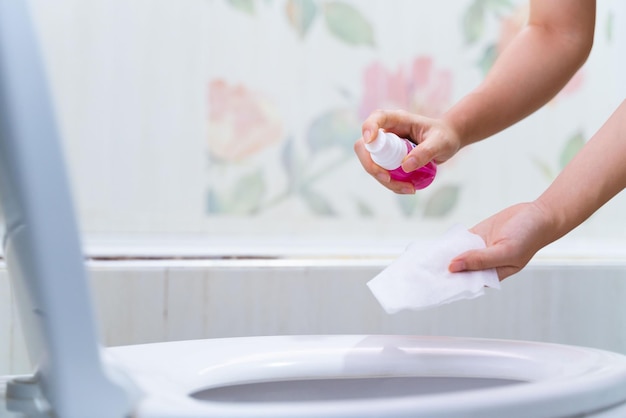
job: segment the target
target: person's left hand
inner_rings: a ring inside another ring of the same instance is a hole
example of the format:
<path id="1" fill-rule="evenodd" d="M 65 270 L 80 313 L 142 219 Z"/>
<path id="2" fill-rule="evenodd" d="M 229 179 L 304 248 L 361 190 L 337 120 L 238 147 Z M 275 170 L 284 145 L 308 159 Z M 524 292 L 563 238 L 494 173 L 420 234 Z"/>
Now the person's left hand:
<path id="1" fill-rule="evenodd" d="M 405 158 L 402 165 L 404 171 L 409 172 L 417 169 L 432 161 L 438 164 L 445 162 L 455 154 L 461 147 L 461 140 L 452 127 L 444 120 L 431 118 L 401 110 L 377 110 L 370 115 L 362 125 L 362 136 L 354 145 L 355 152 L 364 169 L 384 186 L 398 194 L 411 194 L 416 192 L 411 183 L 398 181 L 391 179 L 388 171 L 379 166 L 372 161 L 370 154 L 365 148 L 365 144 L 374 140 L 380 128 L 410 140 L 417 145 Z"/>

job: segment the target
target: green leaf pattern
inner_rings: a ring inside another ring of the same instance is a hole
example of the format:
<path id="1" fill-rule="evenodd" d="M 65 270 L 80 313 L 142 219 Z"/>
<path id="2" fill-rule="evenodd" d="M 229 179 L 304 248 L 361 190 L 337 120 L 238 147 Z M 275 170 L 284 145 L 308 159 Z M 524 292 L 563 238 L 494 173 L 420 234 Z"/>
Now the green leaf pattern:
<path id="1" fill-rule="evenodd" d="M 288 21 L 292 27 L 296 30 L 301 39 L 305 37 L 309 30 L 317 14 L 317 4 L 312 0 L 288 0 L 286 4 L 286 13 Z"/>
<path id="2" fill-rule="evenodd" d="M 295 31 L 301 40 L 305 38 L 319 14 L 320 8 L 327 28 L 332 36 L 339 41 L 352 46 L 360 45 L 373 47 L 375 43 L 374 29 L 368 18 L 361 13 L 359 9 L 344 1 L 296 0 L 285 0 L 285 15 L 289 24 Z M 226 0 L 231 7 L 240 12 L 250 15 L 256 15 L 255 0 Z M 271 0 L 266 0 L 265 4 L 271 7 Z"/>
<path id="3" fill-rule="evenodd" d="M 329 110 L 315 119 L 309 128 L 307 136 L 307 141 L 311 150 L 315 153 L 320 152 L 332 147 L 341 147 L 348 151 L 352 150 L 355 141 L 360 135 L 360 124 L 355 112 L 353 109 L 343 108 Z"/>
<path id="4" fill-rule="evenodd" d="M 468 8 L 465 13 L 463 19 L 463 24 L 462 26 L 465 39 L 467 44 L 471 45 L 477 42 L 482 36 L 485 30 L 485 10 L 483 1 L 474 1 Z"/>
<path id="5" fill-rule="evenodd" d="M 579 131 L 569 138 L 566 142 L 561 152 L 559 163 L 559 166 L 561 170 L 565 167 L 580 150 L 585 144 L 585 140 L 583 134 Z"/>
<path id="6" fill-rule="evenodd" d="M 255 0 L 227 0 L 228 4 L 235 9 L 239 11 L 250 15 L 254 15 L 256 10 L 255 9 Z"/>
<path id="7" fill-rule="evenodd" d="M 235 214 L 250 214 L 256 212 L 265 193 L 266 187 L 265 179 L 261 171 L 259 170 L 242 177 L 237 181 L 232 191 L 228 204 L 228 212 Z"/>
<path id="8" fill-rule="evenodd" d="M 321 194 L 310 188 L 305 188 L 302 192 L 302 196 L 305 200 L 312 212 L 319 216 L 332 216 L 337 215 L 333 208 L 328 199 Z"/>
<path id="9" fill-rule="evenodd" d="M 496 59 L 498 54 L 496 46 L 492 44 L 487 46 L 484 50 L 483 54 L 478 64 L 479 67 L 484 76 L 488 73 Z"/>
<path id="10" fill-rule="evenodd" d="M 585 136 L 582 130 L 579 130 L 571 135 L 564 143 L 561 149 L 557 163 L 551 164 L 540 158 L 536 157 L 530 157 L 533 163 L 548 181 L 552 181 L 556 176 L 574 157 L 584 146 L 586 142 Z"/>
<path id="11" fill-rule="evenodd" d="M 347 3 L 340 1 L 331 1 L 324 4 L 323 11 L 326 24 L 331 33 L 338 39 L 350 45 L 359 45 L 374 46 L 374 32 L 372 26 L 366 18 L 361 14 L 359 10 Z"/>
<path id="12" fill-rule="evenodd" d="M 419 207 L 420 197 L 418 193 L 414 195 L 397 195 L 396 199 L 399 208 L 402 214 L 406 217 L 410 217 L 414 215 L 417 211 Z"/>
<path id="13" fill-rule="evenodd" d="M 466 44 L 470 46 L 478 45 L 482 52 L 478 61 L 478 65 L 484 76 L 488 72 L 498 55 L 497 44 L 497 40 L 487 38 L 486 43 L 482 41 L 489 35 L 488 24 L 490 16 L 496 16 L 496 20 L 500 20 L 502 15 L 511 11 L 514 5 L 508 0 L 473 0 L 464 13 L 462 23 L 462 30 Z"/>
<path id="14" fill-rule="evenodd" d="M 610 44 L 613 40 L 614 34 L 614 29 L 615 13 L 611 11 L 608 15 L 606 19 L 605 30 L 605 34 L 606 38 L 609 42 Z"/>
<path id="15" fill-rule="evenodd" d="M 209 189 L 207 193 L 207 212 L 212 214 L 223 213 L 227 213 L 235 215 L 250 215 L 256 213 L 260 209 L 266 190 L 266 181 L 260 169 L 258 169 L 239 178 L 238 178 L 232 188 L 226 193 L 219 193 L 213 189 Z"/>

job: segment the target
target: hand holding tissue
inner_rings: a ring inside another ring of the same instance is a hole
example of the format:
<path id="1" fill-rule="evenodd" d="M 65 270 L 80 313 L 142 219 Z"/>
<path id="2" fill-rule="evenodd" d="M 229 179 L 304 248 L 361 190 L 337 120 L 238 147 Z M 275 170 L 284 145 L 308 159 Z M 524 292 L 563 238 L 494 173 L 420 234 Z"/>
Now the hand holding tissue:
<path id="1" fill-rule="evenodd" d="M 472 299 L 484 294 L 485 287 L 500 289 L 500 283 L 495 269 L 452 273 L 448 271 L 448 265 L 455 256 L 472 249 L 481 249 L 487 247 L 481 237 L 470 232 L 458 224 L 436 241 L 411 244 L 403 254 L 367 284 L 370 289 L 387 313 L 392 314 L 405 309 L 422 310 L 464 299 Z"/>

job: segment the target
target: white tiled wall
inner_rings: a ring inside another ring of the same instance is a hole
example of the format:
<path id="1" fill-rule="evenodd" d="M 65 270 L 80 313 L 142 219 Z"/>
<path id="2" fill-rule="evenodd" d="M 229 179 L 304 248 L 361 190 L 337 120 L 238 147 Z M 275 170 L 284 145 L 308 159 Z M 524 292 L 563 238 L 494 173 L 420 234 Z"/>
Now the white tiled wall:
<path id="1" fill-rule="evenodd" d="M 358 261 L 342 265 L 298 264 L 281 266 L 256 263 L 209 266 L 200 264 L 152 265 L 145 263 L 98 263 L 89 265 L 103 341 L 107 346 L 175 340 L 249 335 L 354 333 L 381 334 L 391 333 L 425 335 L 447 335 L 546 341 L 596 347 L 626 353 L 626 265 L 611 264 L 597 265 L 563 266 L 535 263 L 518 275 L 505 281 L 501 291 L 491 291 L 476 300 L 458 302 L 422 312 L 405 312 L 390 316 L 383 312 L 365 285 L 384 265 L 359 265 Z M 25 372 L 29 370 L 21 337 L 15 330 L 15 318 L 11 313 L 7 274 L 3 271 L 0 276 L 0 374 Z"/>

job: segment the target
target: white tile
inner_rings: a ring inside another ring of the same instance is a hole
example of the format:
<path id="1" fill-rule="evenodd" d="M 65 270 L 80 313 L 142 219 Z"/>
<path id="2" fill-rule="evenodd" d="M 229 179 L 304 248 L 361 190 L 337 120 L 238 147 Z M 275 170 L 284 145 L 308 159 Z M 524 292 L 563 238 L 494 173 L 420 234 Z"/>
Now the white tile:
<path id="1" fill-rule="evenodd" d="M 363 320 L 367 315 L 369 295 L 363 283 L 365 277 L 361 271 L 350 275 L 349 269 L 339 268 L 327 269 L 299 267 L 280 269 L 222 269 L 207 271 L 208 285 L 204 307 L 207 317 L 207 334 L 217 336 L 282 334 L 308 334 L 349 332 L 359 325 L 370 321 Z"/>
<path id="2" fill-rule="evenodd" d="M 108 346 L 144 343 L 164 341 L 166 337 L 165 330 L 165 324 L 167 320 L 167 312 L 164 308 L 165 301 L 163 269 L 131 269 L 122 270 L 110 269 L 91 270 L 92 291 L 99 330 L 103 343 Z"/>
<path id="3" fill-rule="evenodd" d="M 461 301 L 429 310 L 386 315 L 364 284 L 379 271 L 374 268 L 351 269 L 331 268 L 264 270 L 220 270 L 207 272 L 208 284 L 204 307 L 206 318 L 206 336 L 223 336 L 272 334 L 351 333 L 441 335 L 532 340 L 591 346 L 626 353 L 626 304 L 626 271 L 622 266 L 611 269 L 597 267 L 590 268 L 530 268 L 504 282 L 501 291 L 489 290 L 485 296 L 473 300 Z"/>
<path id="4" fill-rule="evenodd" d="M 505 281 L 501 291 L 488 290 L 485 296 L 472 300 L 459 302 L 424 311 L 386 315 L 365 284 L 381 270 L 376 267 L 310 267 L 300 266 L 276 268 L 228 267 L 209 268 L 196 266 L 164 269 L 133 269 L 97 271 L 93 273 L 96 297 L 107 344 L 121 344 L 188 339 L 254 335 L 307 334 L 387 334 L 441 335 L 545 341 L 590 346 L 626 353 L 626 303 L 626 270 L 622 267 L 531 267 Z"/>
<path id="5" fill-rule="evenodd" d="M 165 312 L 164 319 L 165 337 L 167 341 L 172 341 L 192 339 L 197 339 L 205 337 L 204 330 L 206 321 L 218 318 L 211 318 L 204 315 L 204 307 L 205 303 L 204 296 L 207 292 L 207 280 L 201 269 L 169 269 L 165 271 L 164 288 Z"/>

